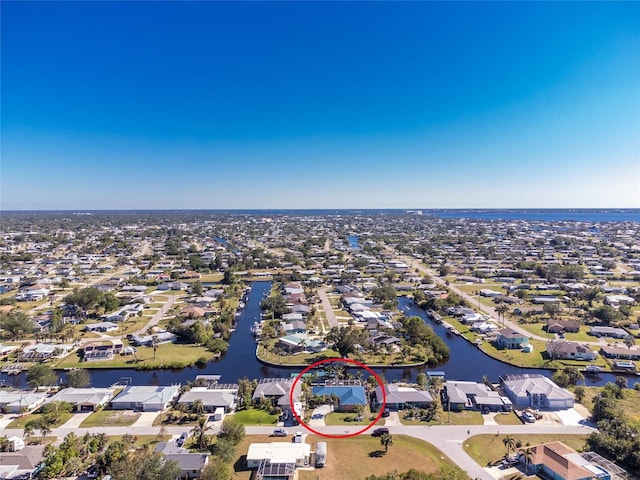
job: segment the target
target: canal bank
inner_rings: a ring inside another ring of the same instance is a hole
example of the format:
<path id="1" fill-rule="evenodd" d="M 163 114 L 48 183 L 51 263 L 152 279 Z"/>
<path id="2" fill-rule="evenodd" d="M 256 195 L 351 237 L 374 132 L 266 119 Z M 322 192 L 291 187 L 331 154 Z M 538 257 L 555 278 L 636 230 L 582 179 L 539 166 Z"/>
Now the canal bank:
<path id="1" fill-rule="evenodd" d="M 260 301 L 271 289 L 271 281 L 253 282 L 245 307 L 239 316 L 235 331 L 231 336 L 228 349 L 219 360 L 202 365 L 176 370 L 151 370 L 139 371 L 132 369 L 88 369 L 93 387 L 105 387 L 120 382 L 128 382 L 138 385 L 154 385 L 185 384 L 194 380 L 197 375 L 206 374 L 214 374 L 221 375 L 221 383 L 232 383 L 241 378 L 289 377 L 301 370 L 300 366 L 277 366 L 261 364 L 256 357 L 256 344 L 251 331 L 252 324 L 260 319 Z M 480 381 L 485 374 L 491 382 L 498 382 L 500 376 L 507 374 L 534 373 L 551 376 L 553 371 L 538 369 L 526 369 L 503 363 L 487 355 L 462 337 L 446 335 L 445 328 L 431 321 L 424 310 L 415 305 L 411 299 L 399 297 L 399 307 L 406 316 L 418 316 L 431 326 L 450 348 L 450 358 L 438 365 L 428 368 L 423 366 L 413 367 L 387 367 L 373 368 L 376 373 L 384 375 L 387 381 L 407 381 L 414 382 L 418 373 L 432 370 L 443 371 L 448 379 L 467 381 Z M 616 379 L 614 374 L 602 374 L 585 377 L 586 386 L 600 386 Z M 0 382 L 8 386 L 26 387 L 25 373 L 14 376 L 0 374 Z M 60 378 L 64 382 L 64 371 Z M 634 386 L 630 378 L 630 387 Z"/>

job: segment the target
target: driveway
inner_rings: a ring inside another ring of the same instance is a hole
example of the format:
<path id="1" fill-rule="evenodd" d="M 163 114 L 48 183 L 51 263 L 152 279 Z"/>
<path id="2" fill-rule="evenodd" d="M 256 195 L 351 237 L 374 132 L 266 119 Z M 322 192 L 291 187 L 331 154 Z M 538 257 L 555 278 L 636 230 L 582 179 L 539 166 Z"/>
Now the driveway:
<path id="1" fill-rule="evenodd" d="M 72 417 L 65 423 L 60 427 L 65 428 L 79 428 L 81 423 L 90 416 L 94 412 L 84 412 L 80 413 L 74 413 Z"/>
<path id="2" fill-rule="evenodd" d="M 389 412 L 389 416 L 385 418 L 385 426 L 402 426 L 398 412 L 392 411 L 393 412 Z"/>
<path id="3" fill-rule="evenodd" d="M 142 412 L 139 418 L 130 427 L 151 427 L 156 418 L 159 416 L 160 412 Z"/>
<path id="4" fill-rule="evenodd" d="M 310 421 L 309 420 L 309 425 L 313 427 L 318 426 L 325 426 L 325 416 L 332 411 L 331 406 L 327 405 L 322 405 L 313 410 Z"/>

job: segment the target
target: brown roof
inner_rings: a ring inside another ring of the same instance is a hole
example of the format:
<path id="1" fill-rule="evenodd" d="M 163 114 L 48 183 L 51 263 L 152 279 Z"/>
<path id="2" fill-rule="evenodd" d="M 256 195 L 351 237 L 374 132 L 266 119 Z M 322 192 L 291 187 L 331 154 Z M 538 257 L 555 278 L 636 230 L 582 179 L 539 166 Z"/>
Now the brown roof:
<path id="1" fill-rule="evenodd" d="M 205 309 L 195 306 L 190 306 L 192 307 L 187 307 L 181 310 L 180 314 L 184 316 L 193 317 L 202 317 L 206 314 Z"/>
<path id="2" fill-rule="evenodd" d="M 543 464 L 562 478 L 566 480 L 576 480 L 593 477 L 593 473 L 570 460 L 567 455 L 576 453 L 577 452 L 561 442 L 550 442 L 552 443 L 543 444 L 530 447 L 534 453 L 532 461 L 533 465 L 538 465 Z"/>

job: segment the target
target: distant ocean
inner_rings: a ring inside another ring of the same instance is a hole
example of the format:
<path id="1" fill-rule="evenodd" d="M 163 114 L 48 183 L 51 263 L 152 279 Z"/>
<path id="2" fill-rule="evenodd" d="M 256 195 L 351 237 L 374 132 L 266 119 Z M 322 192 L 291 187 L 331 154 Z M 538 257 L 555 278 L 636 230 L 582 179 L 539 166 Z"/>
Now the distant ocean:
<path id="1" fill-rule="evenodd" d="M 348 216 L 355 215 L 389 215 L 394 216 L 415 215 L 419 212 L 424 216 L 435 216 L 441 218 L 464 218 L 488 220 L 566 221 L 585 222 L 640 222 L 640 209 L 299 209 L 269 209 L 259 210 L 255 209 L 239 210 L 178 209 L 174 210 L 76 210 L 54 211 L 2 211 L 1 215 L 42 214 L 67 215 L 91 214 L 96 215 L 133 214 L 170 215 L 190 213 L 199 215 L 206 214 L 233 215 L 295 215 L 299 216 L 332 215 Z"/>

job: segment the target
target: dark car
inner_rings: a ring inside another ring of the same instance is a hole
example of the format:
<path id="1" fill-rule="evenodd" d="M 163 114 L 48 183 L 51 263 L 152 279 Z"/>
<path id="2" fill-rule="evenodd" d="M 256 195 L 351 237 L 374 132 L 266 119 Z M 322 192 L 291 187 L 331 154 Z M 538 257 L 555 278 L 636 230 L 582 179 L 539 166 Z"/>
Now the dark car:
<path id="1" fill-rule="evenodd" d="M 389 434 L 389 429 L 387 428 L 378 428 L 374 430 L 373 431 L 371 434 L 373 437 L 378 437 L 383 435 L 384 434 Z"/>
<path id="2" fill-rule="evenodd" d="M 390 413 L 389 409 L 385 409 L 382 414 L 382 417 L 389 417 Z"/>

